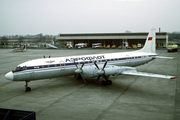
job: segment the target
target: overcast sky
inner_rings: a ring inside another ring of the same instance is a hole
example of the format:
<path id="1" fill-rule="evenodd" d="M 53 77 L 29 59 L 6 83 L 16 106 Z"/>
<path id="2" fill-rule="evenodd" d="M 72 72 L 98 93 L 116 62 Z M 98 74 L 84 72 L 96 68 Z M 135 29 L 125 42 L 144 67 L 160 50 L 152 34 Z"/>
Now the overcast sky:
<path id="1" fill-rule="evenodd" d="M 153 27 L 155 27 L 157 32 L 160 26 L 162 32 L 167 32 L 180 31 L 180 0 L 0 0 L 0 36 L 7 35 L 26 35 L 28 34 L 33 35 L 37 34 L 42 33 L 43 35 L 48 34 L 56 35 L 60 33 L 115 33 L 124 32 L 128 30 L 132 32 L 147 32 Z"/>

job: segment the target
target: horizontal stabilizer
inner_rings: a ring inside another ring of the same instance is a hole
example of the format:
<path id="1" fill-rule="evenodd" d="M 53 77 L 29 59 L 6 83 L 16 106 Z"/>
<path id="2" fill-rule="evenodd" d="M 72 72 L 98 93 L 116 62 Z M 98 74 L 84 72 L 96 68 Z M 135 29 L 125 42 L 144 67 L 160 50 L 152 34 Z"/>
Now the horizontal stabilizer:
<path id="1" fill-rule="evenodd" d="M 159 56 L 155 56 L 152 58 L 156 58 L 157 60 L 157 58 L 164 59 L 176 59 L 176 57 L 169 57 Z"/>
<path id="2" fill-rule="evenodd" d="M 143 72 L 139 72 L 132 70 L 134 71 L 124 71 L 120 74 L 132 75 L 143 76 L 152 77 L 163 78 L 170 79 L 174 79 L 178 77 L 174 76 L 171 76 L 158 74 L 148 73 Z"/>

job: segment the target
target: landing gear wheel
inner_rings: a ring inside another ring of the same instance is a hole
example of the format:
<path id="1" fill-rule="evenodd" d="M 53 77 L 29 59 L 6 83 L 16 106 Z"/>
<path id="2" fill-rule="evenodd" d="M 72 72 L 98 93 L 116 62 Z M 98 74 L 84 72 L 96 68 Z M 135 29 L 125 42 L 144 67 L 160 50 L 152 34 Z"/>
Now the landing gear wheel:
<path id="1" fill-rule="evenodd" d="M 30 86 L 29 88 L 28 86 L 26 89 L 26 92 L 30 92 L 31 90 Z"/>
<path id="2" fill-rule="evenodd" d="M 107 82 L 106 81 L 102 81 L 101 84 L 102 85 L 106 85 Z"/>
<path id="3" fill-rule="evenodd" d="M 113 81 L 109 80 L 107 81 L 108 85 L 111 85 L 113 83 L 111 82 Z"/>
<path id="4" fill-rule="evenodd" d="M 101 85 L 111 85 L 112 83 L 112 81 L 110 80 L 106 80 L 108 81 L 103 81 L 102 80 Z"/>

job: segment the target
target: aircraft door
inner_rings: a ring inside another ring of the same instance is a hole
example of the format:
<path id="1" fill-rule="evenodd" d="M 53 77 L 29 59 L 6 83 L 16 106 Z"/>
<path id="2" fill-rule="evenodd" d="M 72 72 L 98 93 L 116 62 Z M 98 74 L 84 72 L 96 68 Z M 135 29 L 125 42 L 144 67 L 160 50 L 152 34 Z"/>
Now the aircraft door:
<path id="1" fill-rule="evenodd" d="M 61 60 L 60 63 L 60 68 L 61 70 L 65 70 L 65 66 L 64 61 Z"/>

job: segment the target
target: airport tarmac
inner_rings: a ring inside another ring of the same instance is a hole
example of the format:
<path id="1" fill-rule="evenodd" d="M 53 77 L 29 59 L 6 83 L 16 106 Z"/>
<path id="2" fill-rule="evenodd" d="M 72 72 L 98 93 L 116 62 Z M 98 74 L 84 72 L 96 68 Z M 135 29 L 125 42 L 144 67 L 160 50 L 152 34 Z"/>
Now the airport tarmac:
<path id="1" fill-rule="evenodd" d="M 109 86 L 102 86 L 99 82 L 95 84 L 95 79 L 86 79 L 86 83 L 81 80 L 74 80 L 72 76 L 41 80 L 35 81 L 31 81 L 28 85 L 32 88 L 32 92 L 25 92 L 25 82 L 17 82 L 6 80 L 4 76 L 8 72 L 15 69 L 18 64 L 29 60 L 43 57 L 43 55 L 47 56 L 51 55 L 51 57 L 68 56 L 75 55 L 108 53 L 130 51 L 132 50 L 110 49 L 93 49 L 88 48 L 84 49 L 60 49 L 56 50 L 50 49 L 27 49 L 27 51 L 14 53 L 9 49 L 0 49 L 0 108 L 17 109 L 17 110 L 36 111 L 36 120 L 108 120 L 180 120 L 180 56 L 179 52 L 167 53 L 166 49 L 158 49 L 157 52 L 160 56 L 177 57 L 177 59 L 170 60 L 168 59 L 155 59 L 147 64 L 136 67 L 138 71 L 161 74 L 176 76 L 179 78 L 175 79 L 167 79 L 146 77 L 122 75 L 109 77 L 113 83 Z"/>

